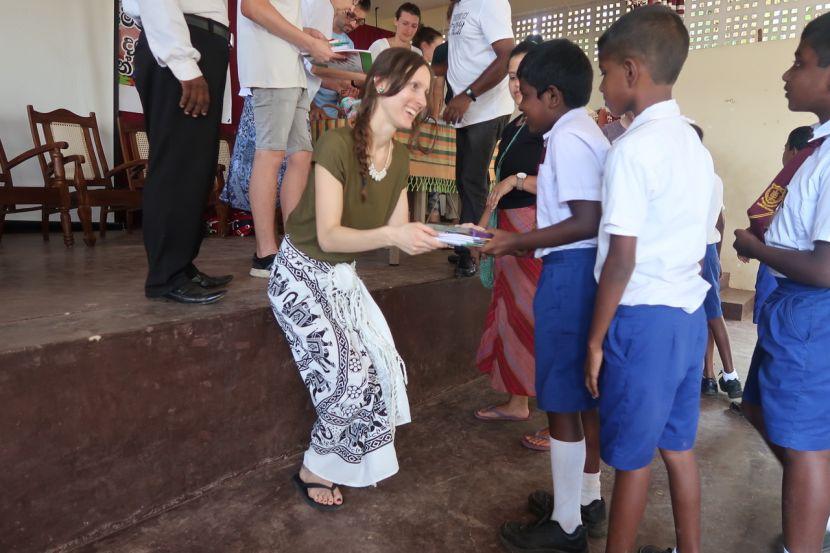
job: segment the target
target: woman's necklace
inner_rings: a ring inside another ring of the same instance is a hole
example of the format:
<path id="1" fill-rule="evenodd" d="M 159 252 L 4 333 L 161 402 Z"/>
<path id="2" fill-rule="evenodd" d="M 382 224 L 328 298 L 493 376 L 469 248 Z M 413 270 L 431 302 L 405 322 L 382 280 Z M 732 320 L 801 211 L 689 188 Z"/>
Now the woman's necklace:
<path id="1" fill-rule="evenodd" d="M 391 165 L 393 145 L 390 141 L 386 163 L 384 167 L 380 171 L 375 168 L 373 156 L 370 158 L 369 173 L 370 177 L 374 180 L 378 182 L 382 180 L 386 177 L 388 168 Z"/>

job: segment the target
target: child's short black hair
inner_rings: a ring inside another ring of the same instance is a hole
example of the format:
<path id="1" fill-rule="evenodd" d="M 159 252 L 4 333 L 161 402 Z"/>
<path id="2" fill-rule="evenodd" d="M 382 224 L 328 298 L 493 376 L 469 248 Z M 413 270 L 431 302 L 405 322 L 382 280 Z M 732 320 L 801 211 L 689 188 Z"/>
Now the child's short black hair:
<path id="1" fill-rule="evenodd" d="M 672 10 L 664 6 L 655 4 L 636 8 L 622 16 L 605 31 L 598 41 L 599 57 L 610 56 L 619 60 L 629 57 L 636 57 L 642 59 L 649 71 L 654 82 L 658 84 L 672 84 L 676 81 L 688 55 L 689 45 L 689 34 L 681 18 Z"/>
<path id="2" fill-rule="evenodd" d="M 555 86 L 562 94 L 566 105 L 571 108 L 581 107 L 587 105 L 591 92 L 593 80 L 593 71 L 590 61 L 580 47 L 566 39 L 555 39 L 543 43 L 531 49 L 522 61 L 517 73 L 518 77 L 537 90 L 539 96 L 551 86 Z"/>
<path id="3" fill-rule="evenodd" d="M 509 58 L 513 59 L 512 58 L 518 55 L 525 54 L 536 48 L 540 43 L 541 45 L 542 40 L 537 40 L 538 35 L 531 35 L 518 44 L 514 48 L 511 52 Z"/>
<path id="4" fill-rule="evenodd" d="M 421 16 L 421 12 L 420 8 L 416 5 L 410 2 L 405 2 L 398 7 L 395 13 L 395 18 L 398 19 L 400 18 L 402 12 L 406 12 L 411 14 L 419 18 L 420 21 Z"/>
<path id="5" fill-rule="evenodd" d="M 804 148 L 812 138 L 813 134 L 813 129 L 809 126 L 801 126 L 794 129 L 789 133 L 785 147 L 789 150 L 800 150 Z"/>
<path id="6" fill-rule="evenodd" d="M 819 67 L 827 67 L 830 63 L 830 13 L 826 13 L 809 22 L 804 28 L 800 39 L 807 44 L 817 53 Z"/>
<path id="7" fill-rule="evenodd" d="M 371 0 L 357 0 L 356 6 L 360 7 L 363 10 L 368 12 L 371 8 Z"/>

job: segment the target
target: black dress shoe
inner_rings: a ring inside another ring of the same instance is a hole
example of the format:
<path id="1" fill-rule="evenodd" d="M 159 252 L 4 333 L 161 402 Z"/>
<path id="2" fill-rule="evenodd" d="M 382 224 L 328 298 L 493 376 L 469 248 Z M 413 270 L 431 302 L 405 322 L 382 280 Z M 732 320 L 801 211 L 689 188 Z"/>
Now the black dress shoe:
<path id="1" fill-rule="evenodd" d="M 203 288 L 215 288 L 227 285 L 233 278 L 233 275 L 210 276 L 200 271 L 197 271 L 196 275 L 191 278 L 191 282 Z"/>
<path id="2" fill-rule="evenodd" d="M 160 299 L 165 299 L 181 303 L 190 304 L 209 304 L 217 301 L 226 295 L 226 290 L 216 290 L 206 291 L 196 283 L 188 282 L 182 286 L 172 290 L 158 297 Z"/>

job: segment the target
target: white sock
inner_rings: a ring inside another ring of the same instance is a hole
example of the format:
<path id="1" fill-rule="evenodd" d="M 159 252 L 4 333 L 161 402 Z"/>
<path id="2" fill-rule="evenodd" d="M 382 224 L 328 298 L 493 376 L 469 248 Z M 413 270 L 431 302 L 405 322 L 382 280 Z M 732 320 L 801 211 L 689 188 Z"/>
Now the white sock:
<path id="1" fill-rule="evenodd" d="M 789 553 L 787 549 L 785 549 L 787 548 L 782 546 L 782 549 L 783 553 Z"/>
<path id="2" fill-rule="evenodd" d="M 601 491 L 600 472 L 595 473 L 583 473 L 582 482 L 581 501 L 581 505 L 586 506 L 592 503 L 593 501 L 601 499 Z"/>
<path id="3" fill-rule="evenodd" d="M 733 370 L 733 372 L 729 373 L 722 371 L 722 375 L 725 381 L 739 380 L 738 379 L 739 377 L 737 371 Z"/>
<path id="4" fill-rule="evenodd" d="M 583 472 L 586 455 L 585 443 L 584 439 L 578 442 L 565 442 L 550 438 L 550 452 L 552 468 L 554 499 L 554 507 L 551 519 L 559 523 L 563 530 L 569 534 L 573 533 L 581 523 L 581 481 L 580 476 Z"/>
<path id="5" fill-rule="evenodd" d="M 826 527 L 826 532 L 829 533 L 830 533 L 830 520 L 829 518 Z"/>

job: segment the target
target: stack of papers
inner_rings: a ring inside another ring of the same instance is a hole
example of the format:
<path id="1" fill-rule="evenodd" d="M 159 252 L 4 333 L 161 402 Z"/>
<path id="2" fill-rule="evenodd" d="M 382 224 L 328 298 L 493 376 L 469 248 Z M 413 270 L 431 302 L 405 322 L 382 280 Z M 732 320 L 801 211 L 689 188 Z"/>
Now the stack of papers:
<path id="1" fill-rule="evenodd" d="M 309 54 L 305 53 L 303 55 L 312 63 L 319 66 L 351 72 L 360 73 L 368 73 L 373 61 L 371 52 L 364 50 L 360 50 L 348 48 L 348 45 L 333 43 L 332 50 L 345 58 L 341 60 L 334 60 L 324 63 L 314 62 Z"/>
<path id="2" fill-rule="evenodd" d="M 450 246 L 458 246 L 479 248 L 485 245 L 494 235 L 467 227 L 434 224 L 427 225 L 439 233 L 437 237 L 438 240 Z"/>

